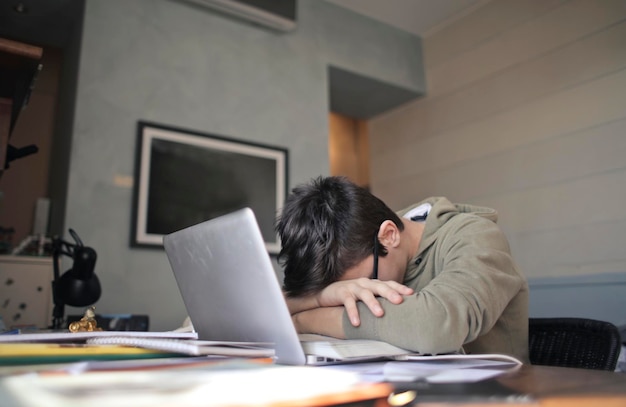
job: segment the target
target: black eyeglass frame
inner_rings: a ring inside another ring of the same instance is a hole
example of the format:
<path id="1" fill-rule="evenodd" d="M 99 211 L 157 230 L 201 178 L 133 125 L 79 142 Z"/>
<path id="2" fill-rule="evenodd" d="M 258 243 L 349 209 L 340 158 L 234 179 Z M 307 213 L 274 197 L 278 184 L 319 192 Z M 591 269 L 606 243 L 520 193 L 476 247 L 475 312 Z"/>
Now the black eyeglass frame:
<path id="1" fill-rule="evenodd" d="M 373 268 L 372 279 L 378 279 L 378 257 L 379 259 L 378 252 L 378 248 L 379 244 L 377 236 L 377 232 L 374 237 L 373 259 Z"/>

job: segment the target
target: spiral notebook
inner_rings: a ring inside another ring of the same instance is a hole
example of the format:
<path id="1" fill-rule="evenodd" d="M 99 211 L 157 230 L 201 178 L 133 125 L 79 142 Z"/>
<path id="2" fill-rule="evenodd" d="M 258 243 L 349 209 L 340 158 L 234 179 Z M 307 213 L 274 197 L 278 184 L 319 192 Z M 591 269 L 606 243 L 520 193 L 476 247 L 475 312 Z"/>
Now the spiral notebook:
<path id="1" fill-rule="evenodd" d="M 0 343 L 18 343 L 22 342 L 26 343 L 30 342 L 43 343 L 50 342 L 54 343 L 61 342 L 83 342 L 91 338 L 114 337 L 125 337 L 146 338 L 157 339 L 155 338 L 174 339 L 198 339 L 197 332 L 162 331 L 164 332 L 148 331 L 108 331 L 60 332 L 52 331 L 50 332 L 39 332 L 11 334 L 0 334 Z"/>
<path id="2" fill-rule="evenodd" d="M 270 343 L 265 344 L 245 342 L 233 342 L 192 340 L 128 337 L 120 336 L 118 337 L 101 337 L 88 339 L 85 343 L 95 345 L 119 345 L 150 349 L 195 356 L 209 355 L 220 356 L 256 358 L 271 358 L 275 356 L 275 352 Z"/>

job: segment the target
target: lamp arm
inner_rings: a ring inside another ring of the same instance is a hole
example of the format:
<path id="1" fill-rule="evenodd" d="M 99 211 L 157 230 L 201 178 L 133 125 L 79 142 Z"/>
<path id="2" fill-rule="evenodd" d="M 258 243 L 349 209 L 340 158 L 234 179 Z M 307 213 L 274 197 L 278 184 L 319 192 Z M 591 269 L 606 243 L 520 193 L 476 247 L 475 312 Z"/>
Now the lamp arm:
<path id="1" fill-rule="evenodd" d="M 83 242 L 82 241 L 78 235 L 74 230 L 70 228 L 69 231 L 70 235 L 72 236 L 75 241 L 77 246 L 83 246 Z"/>

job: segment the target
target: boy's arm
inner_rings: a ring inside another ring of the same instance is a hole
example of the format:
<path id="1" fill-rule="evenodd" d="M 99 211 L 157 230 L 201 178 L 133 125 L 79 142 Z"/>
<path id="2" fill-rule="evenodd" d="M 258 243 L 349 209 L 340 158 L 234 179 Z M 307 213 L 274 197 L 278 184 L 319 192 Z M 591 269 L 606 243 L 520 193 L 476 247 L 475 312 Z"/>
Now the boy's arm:
<path id="1" fill-rule="evenodd" d="M 517 295 L 524 296 L 525 279 L 518 271 L 512 259 L 508 244 L 501 230 L 492 222 L 467 218 L 438 248 L 444 259 L 439 272 L 417 295 L 406 297 L 402 304 L 391 306 L 383 300 L 381 304 L 385 310 L 385 318 L 376 318 L 364 311 L 363 305 L 358 305 L 362 313 L 362 324 L 357 328 L 346 319 L 344 323 L 344 333 L 349 338 L 365 338 L 385 341 L 403 348 L 424 353 L 442 353 L 456 351 L 463 345 L 490 331 L 505 310 Z M 527 324 L 526 319 L 522 319 L 520 324 Z"/>
<path id="2" fill-rule="evenodd" d="M 308 310 L 319 308 L 320 306 L 316 295 L 303 296 L 299 297 L 290 297 L 285 294 L 285 300 L 291 315 L 292 315 Z"/>
<path id="3" fill-rule="evenodd" d="M 345 333 L 342 324 L 344 311 L 344 307 L 340 306 L 328 307 L 317 308 L 305 311 L 292 315 L 292 319 L 298 333 L 307 333 L 325 335 L 341 339 L 345 339 Z"/>
<path id="4" fill-rule="evenodd" d="M 353 326 L 361 325 L 357 303 L 362 302 L 366 305 L 373 315 L 379 317 L 383 316 L 384 312 L 377 297 L 384 298 L 395 305 L 403 302 L 403 295 L 410 295 L 414 293 L 412 289 L 393 281 L 383 281 L 364 278 L 340 281 L 331 284 L 317 294 L 308 296 L 296 297 L 285 297 L 291 315 L 320 308 L 333 307 L 340 307 L 345 310 Z"/>

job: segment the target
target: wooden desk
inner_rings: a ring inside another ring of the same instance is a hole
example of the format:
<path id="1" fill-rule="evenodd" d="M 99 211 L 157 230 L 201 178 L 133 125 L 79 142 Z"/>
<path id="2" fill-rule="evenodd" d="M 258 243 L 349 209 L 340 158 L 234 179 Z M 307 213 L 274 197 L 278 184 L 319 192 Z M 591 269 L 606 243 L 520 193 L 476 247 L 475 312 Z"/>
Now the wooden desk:
<path id="1" fill-rule="evenodd" d="M 496 381 L 520 394 L 532 396 L 530 400 L 509 399 L 500 401 L 487 400 L 487 397 L 471 399 L 471 390 L 461 392 L 461 397 L 452 401 L 447 393 L 441 397 L 431 398 L 426 402 L 418 396 L 417 401 L 406 406 L 421 407 L 474 407 L 478 406 L 493 407 L 510 407 L 514 406 L 535 407 L 580 407 L 584 406 L 617 407 L 626 407 L 626 374 L 592 370 L 538 366 L 522 366 L 521 368 L 498 377 Z M 384 382 L 355 388 L 349 391 L 291 400 L 289 403 L 279 402 L 273 405 L 277 407 L 347 406 L 354 407 L 389 407 L 385 398 L 393 389 Z M 4 407 L 34 407 L 42 404 L 30 402 L 19 403 L 3 391 L 2 380 L 0 375 L 0 404 Z M 118 388 L 119 383 L 115 384 L 108 383 L 115 390 L 111 396 L 101 390 L 98 397 L 116 397 L 124 401 L 129 394 L 133 395 L 132 386 L 124 391 Z M 174 395 L 170 405 L 185 407 L 184 391 L 181 395 Z M 210 407 L 216 403 L 208 392 L 203 402 L 194 406 Z M 296 382 L 292 385 L 303 384 L 314 389 L 316 382 Z M 195 377 L 203 370 L 199 369 L 185 372 Z M 153 387 L 160 389 L 161 381 L 149 381 Z M 33 393 L 32 382 L 21 385 Z M 74 405 L 89 407 L 84 401 L 77 400 Z M 185 370 L 169 372 L 178 378 Z M 81 379 L 80 375 L 66 377 L 72 381 Z M 47 377 L 53 379 L 61 376 L 48 373 Z M 284 382 L 276 382 L 273 375 L 270 382 L 284 385 Z M 34 378 L 30 375 L 23 375 L 28 381 Z M 469 390 L 475 384 L 465 384 Z M 168 369 L 158 369 L 156 371 L 167 372 Z M 228 404 L 227 400 L 223 400 L 221 405 Z M 66 388 L 63 393 L 68 394 Z M 120 403 L 125 406 L 130 404 Z M 121 405 L 113 403 L 109 405 Z"/>
<path id="2" fill-rule="evenodd" d="M 431 401 L 427 403 L 418 401 L 415 406 L 439 407 L 448 406 L 466 407 L 481 406 L 496 407 L 505 406 L 510 407 L 514 405 L 550 407 L 580 407 L 584 406 L 615 407 L 626 407 L 626 374 L 595 370 L 524 365 L 519 370 L 501 375 L 496 381 L 520 393 L 532 396 L 534 402 L 470 402 L 439 402 Z"/>

